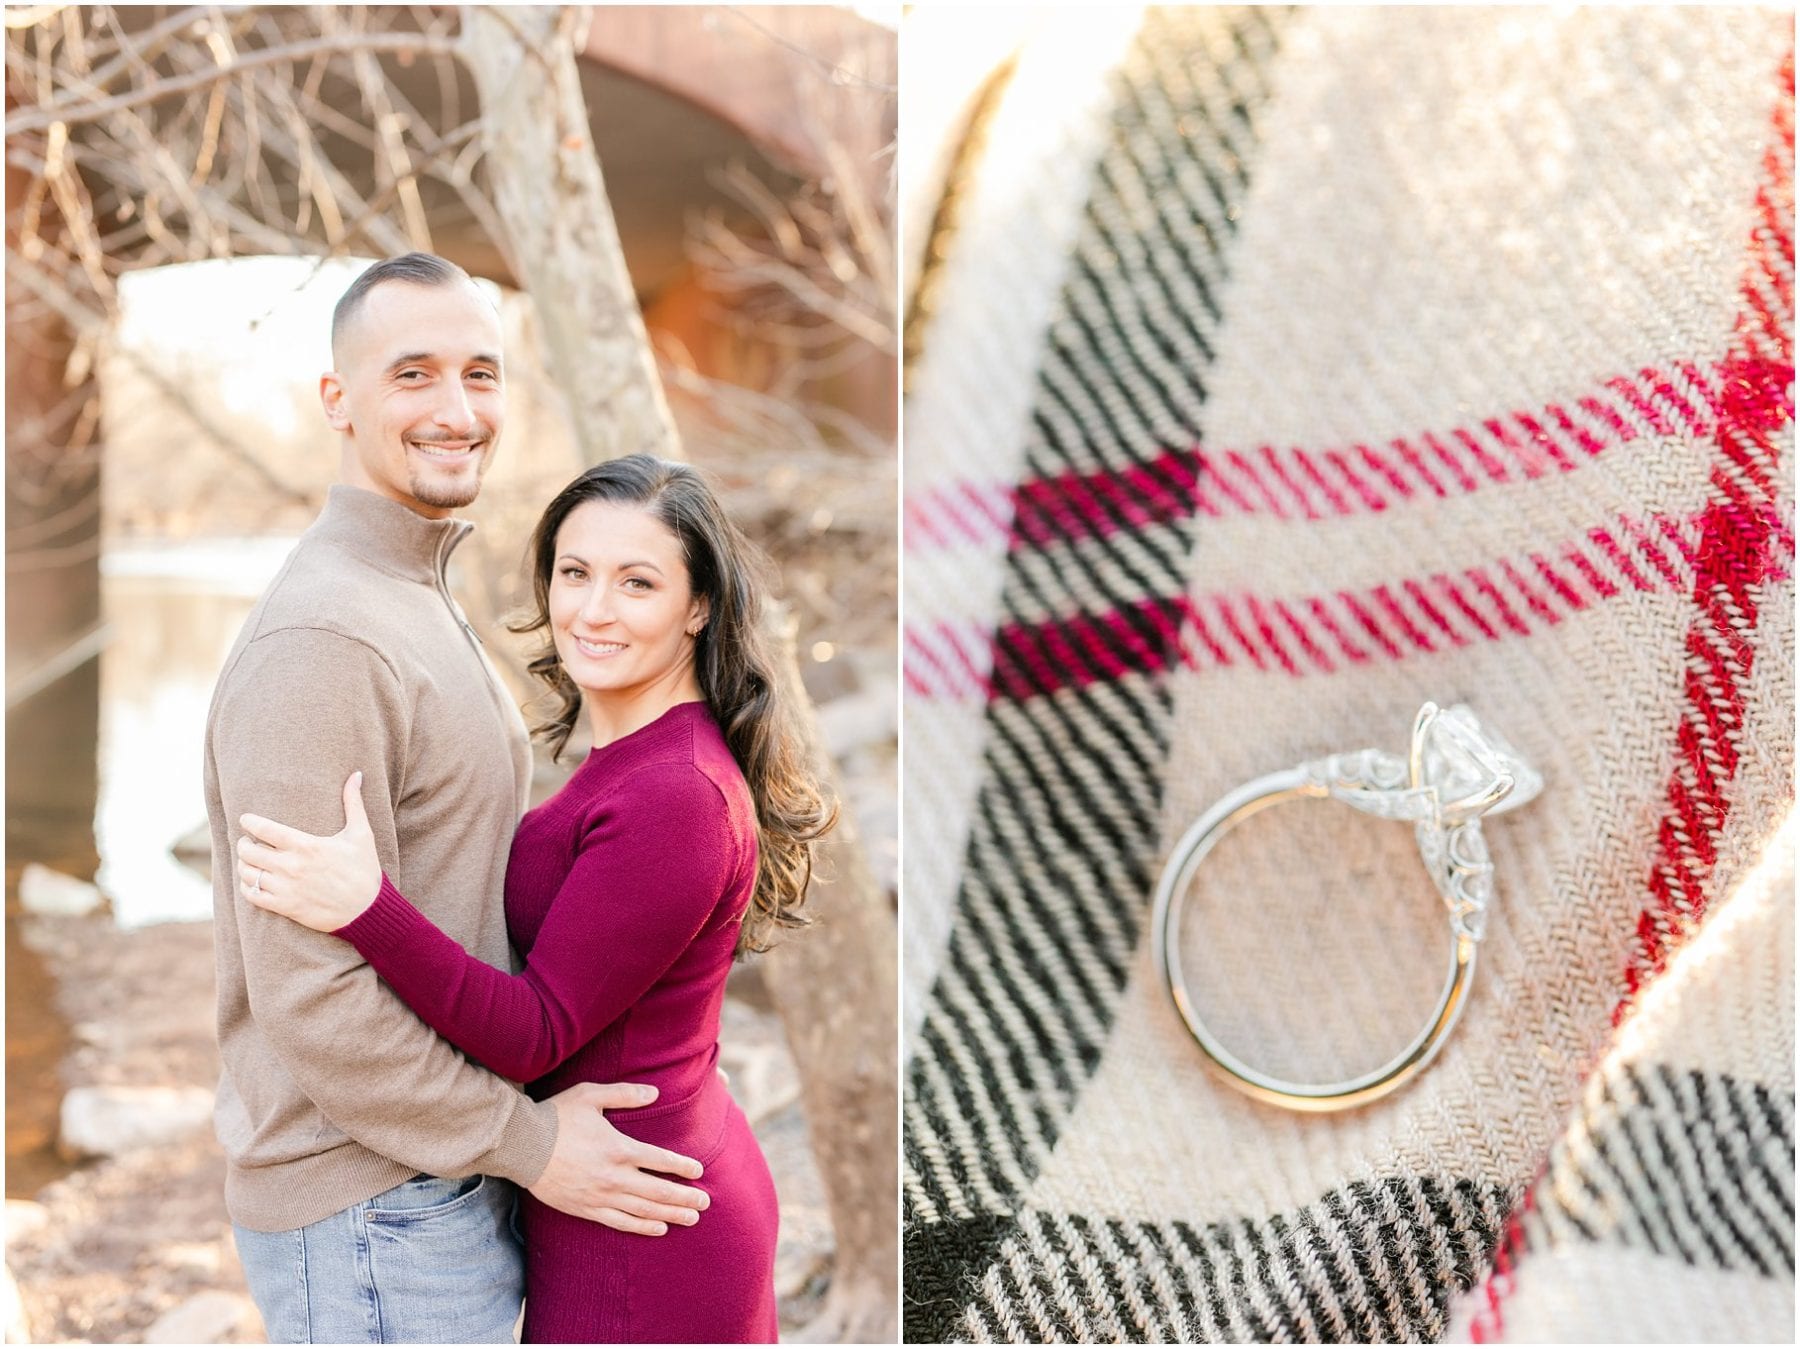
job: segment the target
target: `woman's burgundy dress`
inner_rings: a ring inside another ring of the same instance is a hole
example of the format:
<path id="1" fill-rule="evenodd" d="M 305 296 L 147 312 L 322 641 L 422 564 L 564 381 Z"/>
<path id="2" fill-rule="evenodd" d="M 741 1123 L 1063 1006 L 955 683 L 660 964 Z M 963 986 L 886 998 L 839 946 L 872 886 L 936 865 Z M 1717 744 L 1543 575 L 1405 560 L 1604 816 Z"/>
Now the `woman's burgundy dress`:
<path id="1" fill-rule="evenodd" d="M 778 1330 L 773 1286 L 778 1204 L 767 1165 L 745 1119 L 715 1072 L 720 1011 L 739 928 L 754 887 L 758 859 L 753 807 L 740 771 L 704 703 L 680 703 L 651 724 L 592 752 L 559 793 L 523 817 L 510 854 L 505 901 L 511 939 L 527 963 L 517 977 L 477 961 L 431 924 L 386 881 L 371 908 L 340 932 L 427 1023 L 482 1064 L 544 1099 L 578 1083 L 650 1083 L 661 1092 L 654 1106 L 610 1115 L 622 1132 L 700 1160 L 711 1204 L 694 1227 L 673 1227 L 660 1238 L 626 1234 L 560 1212 L 522 1194 L 527 1286 L 524 1332 L 526 1342 L 775 1342 Z"/>

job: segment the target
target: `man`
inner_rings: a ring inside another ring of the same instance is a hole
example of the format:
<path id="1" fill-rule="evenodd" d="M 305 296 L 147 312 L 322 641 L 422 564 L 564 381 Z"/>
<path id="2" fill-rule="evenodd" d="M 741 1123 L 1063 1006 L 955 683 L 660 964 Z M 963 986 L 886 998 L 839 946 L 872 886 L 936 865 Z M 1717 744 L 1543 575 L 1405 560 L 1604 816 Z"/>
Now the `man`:
<path id="1" fill-rule="evenodd" d="M 499 315 L 465 273 L 437 256 L 414 253 L 373 265 L 347 290 L 333 317 L 333 371 L 320 378 L 324 411 L 341 444 L 340 485 L 246 622 L 216 687 L 207 733 L 206 784 L 213 845 L 221 1078 L 215 1121 L 228 1158 L 226 1198 L 249 1284 L 274 1342 L 510 1342 L 522 1297 L 522 1258 L 510 1221 L 517 1183 L 560 1210 L 648 1236 L 697 1219 L 706 1195 L 648 1171 L 698 1178 L 696 1162 L 620 1135 L 600 1111 L 649 1104 L 652 1088 L 585 1085 L 537 1103 L 443 1042 L 382 984 L 348 944 L 257 909 L 236 898 L 236 819 L 248 811 L 322 833 L 342 827 L 342 784 L 353 769 L 364 770 L 363 798 L 385 871 L 444 930 L 490 964 L 512 960 L 500 899 L 513 827 L 525 803 L 531 759 L 521 718 L 447 589 L 444 563 L 472 527 L 450 516 L 474 500 L 505 421 Z"/>

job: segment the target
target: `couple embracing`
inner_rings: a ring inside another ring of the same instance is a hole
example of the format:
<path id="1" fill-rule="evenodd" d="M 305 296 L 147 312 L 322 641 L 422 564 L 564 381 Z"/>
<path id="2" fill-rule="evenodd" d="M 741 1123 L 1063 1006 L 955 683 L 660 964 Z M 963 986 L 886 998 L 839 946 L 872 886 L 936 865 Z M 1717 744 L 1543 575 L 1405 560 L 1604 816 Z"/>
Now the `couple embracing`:
<path id="1" fill-rule="evenodd" d="M 539 732 L 558 755 L 584 718 L 594 747 L 559 793 L 525 812 L 532 763 L 524 722 L 446 586 L 445 561 L 472 527 L 450 513 L 474 501 L 506 412 L 498 313 L 466 274 L 440 257 L 415 253 L 371 266 L 338 302 L 321 401 L 341 445 L 341 483 L 247 620 L 214 692 L 204 760 L 214 859 L 221 1082 L 215 1121 L 228 1158 L 226 1198 L 248 1282 L 274 1342 L 511 1342 L 523 1297 L 526 1342 L 747 1342 L 778 1338 L 772 1279 L 778 1207 L 767 1164 L 717 1068 L 719 1016 L 731 959 L 798 919 L 816 841 L 834 818 L 797 741 L 757 626 L 762 587 L 755 555 L 693 469 L 639 455 L 601 465 L 578 476 L 547 506 L 530 543 L 534 609 L 520 628 L 543 639 L 531 668 L 558 704 Z"/>

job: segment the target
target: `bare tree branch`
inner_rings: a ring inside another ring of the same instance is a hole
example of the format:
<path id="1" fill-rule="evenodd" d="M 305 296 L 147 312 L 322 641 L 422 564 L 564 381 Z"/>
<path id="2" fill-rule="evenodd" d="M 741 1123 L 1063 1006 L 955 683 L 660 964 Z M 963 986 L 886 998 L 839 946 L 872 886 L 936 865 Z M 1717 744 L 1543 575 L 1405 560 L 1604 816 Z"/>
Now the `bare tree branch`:
<path id="1" fill-rule="evenodd" d="M 132 345 L 119 348 L 132 365 L 201 430 L 218 449 L 250 470 L 266 486 L 289 501 L 310 502 L 311 494 L 285 481 L 266 464 L 260 454 L 222 426 L 186 390 Z M 82 336 L 95 340 L 102 338 L 110 326 L 106 316 L 81 304 L 61 283 L 8 248 L 6 254 L 7 274 L 50 303 Z"/>
<path id="2" fill-rule="evenodd" d="M 169 16 L 135 39 L 130 35 L 111 10 L 106 13 L 116 36 L 121 53 L 106 65 L 94 71 L 89 80 L 92 87 L 103 93 L 114 77 L 129 66 L 148 76 L 150 72 L 149 62 L 160 52 L 169 40 L 213 12 L 211 6 L 194 6 Z"/>
<path id="3" fill-rule="evenodd" d="M 4 131 L 8 137 L 46 128 L 58 122 L 69 124 L 97 120 L 112 113 L 194 90 L 244 71 L 285 62 L 295 62 L 314 55 L 372 51 L 456 56 L 461 49 L 457 41 L 426 34 L 363 33 L 354 37 L 326 37 L 301 41 L 252 52 L 215 68 L 165 80 L 95 102 L 76 97 L 7 118 Z"/>
<path id="4" fill-rule="evenodd" d="M 249 470 L 262 484 L 285 500 L 300 504 L 308 504 L 316 500 L 311 492 L 287 482 L 268 465 L 264 456 L 227 429 L 178 381 L 172 378 L 136 347 L 126 346 L 121 349 L 134 368 L 199 429 L 226 456 Z"/>
<path id="5" fill-rule="evenodd" d="M 100 510 L 100 497 L 97 492 L 88 495 L 71 507 L 23 525 L 9 528 L 6 532 L 6 546 L 9 551 L 35 546 L 64 532 L 74 525 L 92 518 Z"/>
<path id="6" fill-rule="evenodd" d="M 60 4 L 46 4 L 12 7 L 8 7 L 5 13 L 5 28 L 10 29 L 21 29 L 33 27 L 55 16 L 70 6 Z"/>

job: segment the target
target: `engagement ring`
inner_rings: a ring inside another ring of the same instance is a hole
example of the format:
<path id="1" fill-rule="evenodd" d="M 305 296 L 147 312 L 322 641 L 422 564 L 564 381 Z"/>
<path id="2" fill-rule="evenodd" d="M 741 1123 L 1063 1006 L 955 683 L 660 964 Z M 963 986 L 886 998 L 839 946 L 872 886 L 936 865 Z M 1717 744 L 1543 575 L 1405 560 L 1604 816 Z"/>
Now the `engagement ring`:
<path id="1" fill-rule="evenodd" d="M 1500 737 L 1482 725 L 1465 705 L 1442 709 L 1428 701 L 1416 717 L 1407 756 L 1372 749 L 1336 754 L 1255 779 L 1229 793 L 1193 823 L 1177 844 L 1156 887 L 1151 927 L 1152 955 L 1176 1009 L 1212 1067 L 1227 1083 L 1260 1101 L 1301 1111 L 1328 1112 L 1363 1105 L 1387 1095 L 1415 1077 L 1445 1043 L 1465 1004 L 1494 891 L 1493 866 L 1482 832 L 1481 817 L 1516 809 L 1539 795 L 1543 779 Z M 1180 959 L 1180 926 L 1188 892 L 1199 865 L 1227 832 L 1259 811 L 1292 799 L 1327 797 L 1379 818 L 1412 823 L 1422 860 L 1446 906 L 1452 938 L 1450 963 L 1441 996 L 1429 1022 L 1395 1058 L 1369 1073 L 1343 1082 L 1318 1084 L 1286 1082 L 1250 1067 L 1219 1043 L 1202 1022 L 1189 995 Z"/>

